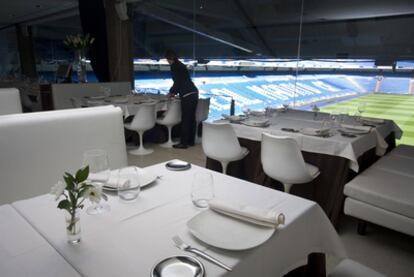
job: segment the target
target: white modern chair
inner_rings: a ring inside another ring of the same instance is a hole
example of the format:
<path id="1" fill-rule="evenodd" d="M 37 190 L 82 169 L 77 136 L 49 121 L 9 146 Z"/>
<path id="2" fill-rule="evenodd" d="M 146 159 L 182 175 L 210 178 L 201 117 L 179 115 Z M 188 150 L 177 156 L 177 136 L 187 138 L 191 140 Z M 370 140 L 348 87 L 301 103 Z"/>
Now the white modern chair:
<path id="1" fill-rule="evenodd" d="M 160 145 L 160 146 L 168 148 L 173 148 L 171 147 L 175 144 L 172 140 L 172 127 L 180 123 L 181 121 L 181 101 L 177 99 L 171 100 L 168 104 L 167 110 L 165 116 L 161 118 L 156 120 L 157 124 L 164 125 L 168 128 L 168 140 L 167 142 Z"/>
<path id="2" fill-rule="evenodd" d="M 319 169 L 315 166 L 309 164 L 304 161 L 302 154 L 297 143 L 293 138 L 284 136 L 276 136 L 265 133 L 262 134 L 261 151 L 261 161 L 265 174 L 274 179 L 282 183 L 283 183 L 285 192 L 289 193 L 292 185 L 297 184 L 308 183 L 317 177 L 320 173 Z"/>
<path id="3" fill-rule="evenodd" d="M 155 110 L 156 102 L 150 103 L 141 104 L 138 109 L 131 123 L 124 123 L 125 128 L 129 130 L 138 132 L 139 136 L 140 143 L 139 148 L 128 151 L 131 155 L 145 155 L 150 154 L 155 150 L 149 149 L 144 148 L 143 139 L 144 132 L 154 127 L 156 120 L 156 114 Z"/>
<path id="4" fill-rule="evenodd" d="M 201 143 L 201 141 L 198 136 L 198 128 L 200 123 L 206 120 L 207 120 L 209 114 L 210 98 L 207 98 L 203 99 L 199 99 L 198 102 L 196 110 L 196 126 L 195 139 L 195 143 Z"/>
<path id="5" fill-rule="evenodd" d="M 221 163 L 223 173 L 226 174 L 228 163 L 234 161 L 240 160 L 244 158 L 249 152 L 248 148 L 241 147 L 238 140 L 235 132 L 230 124 L 226 123 L 215 123 L 203 122 L 203 126 L 202 147 L 204 152 L 207 157 L 217 160 Z"/>

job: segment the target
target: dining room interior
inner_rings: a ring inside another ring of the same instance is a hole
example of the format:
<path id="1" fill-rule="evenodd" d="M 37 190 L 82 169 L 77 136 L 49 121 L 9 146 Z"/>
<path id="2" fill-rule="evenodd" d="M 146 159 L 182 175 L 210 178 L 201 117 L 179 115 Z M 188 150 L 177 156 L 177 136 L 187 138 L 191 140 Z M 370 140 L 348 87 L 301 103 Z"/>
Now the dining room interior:
<path id="1" fill-rule="evenodd" d="M 344 1 L 312 0 L 161 0 L 14 0 L 0 5 L 0 276 L 198 276 L 336 276 L 409 277 L 414 269 L 414 115 L 413 109 L 414 65 L 414 2 L 409 0 Z"/>

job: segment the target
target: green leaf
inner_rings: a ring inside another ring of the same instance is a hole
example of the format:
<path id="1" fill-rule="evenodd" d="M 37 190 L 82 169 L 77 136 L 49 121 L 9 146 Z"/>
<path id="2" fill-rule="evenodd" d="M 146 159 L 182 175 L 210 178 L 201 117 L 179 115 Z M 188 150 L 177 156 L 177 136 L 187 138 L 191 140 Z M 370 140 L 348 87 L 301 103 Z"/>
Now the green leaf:
<path id="1" fill-rule="evenodd" d="M 66 199 L 63 200 L 59 202 L 57 207 L 60 209 L 64 209 L 69 211 L 71 206 L 69 201 Z"/>
<path id="2" fill-rule="evenodd" d="M 74 181 L 75 181 L 72 175 L 68 174 L 63 177 L 65 181 L 67 190 L 72 191 L 74 188 Z"/>
<path id="3" fill-rule="evenodd" d="M 81 183 L 86 180 L 89 174 L 89 166 L 84 167 L 83 169 L 79 169 L 76 174 L 76 179 L 77 183 Z"/>

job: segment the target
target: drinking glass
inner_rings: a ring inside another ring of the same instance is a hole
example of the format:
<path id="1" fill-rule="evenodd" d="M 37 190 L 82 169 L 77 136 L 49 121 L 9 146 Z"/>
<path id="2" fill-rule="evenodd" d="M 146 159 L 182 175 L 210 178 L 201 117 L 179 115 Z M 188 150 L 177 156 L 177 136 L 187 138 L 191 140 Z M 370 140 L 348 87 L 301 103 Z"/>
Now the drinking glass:
<path id="1" fill-rule="evenodd" d="M 118 170 L 117 179 L 118 192 L 118 196 L 121 202 L 130 203 L 136 201 L 140 192 L 140 182 L 138 168 L 134 166 L 129 166 L 131 167 L 122 168 Z"/>
<path id="2" fill-rule="evenodd" d="M 213 177 L 211 173 L 207 172 L 195 172 L 192 185 L 191 196 L 192 201 L 195 206 L 201 208 L 207 208 L 210 200 L 214 198 L 214 190 Z"/>
<path id="3" fill-rule="evenodd" d="M 108 159 L 106 151 L 101 149 L 93 149 L 85 152 L 83 156 L 83 166 L 89 166 L 89 174 L 88 179 L 97 189 L 102 190 L 102 188 L 108 181 L 110 177 L 110 171 Z M 91 215 L 103 213 L 110 211 L 110 206 L 105 203 L 95 203 L 95 204 L 87 208 L 87 213 Z"/>

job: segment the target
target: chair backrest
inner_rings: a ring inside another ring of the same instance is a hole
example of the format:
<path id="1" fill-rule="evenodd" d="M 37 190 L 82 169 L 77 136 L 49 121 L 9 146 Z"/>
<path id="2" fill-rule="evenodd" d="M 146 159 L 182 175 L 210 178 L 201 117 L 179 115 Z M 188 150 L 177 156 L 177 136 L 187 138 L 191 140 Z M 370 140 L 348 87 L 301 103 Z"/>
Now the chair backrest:
<path id="1" fill-rule="evenodd" d="M 202 147 L 204 152 L 207 157 L 221 161 L 232 161 L 234 157 L 239 156 L 242 151 L 242 149 L 238 140 L 235 132 L 230 124 L 226 123 L 215 123 L 203 122 L 203 126 Z"/>
<path id="2" fill-rule="evenodd" d="M 265 133 L 262 134 L 261 151 L 261 160 L 264 172 L 270 177 L 283 183 L 292 184 L 297 184 L 306 182 L 313 178 L 311 178 L 299 147 L 297 143 L 293 138 L 284 136 L 276 136 Z"/>
<path id="3" fill-rule="evenodd" d="M 210 98 L 201 99 L 201 97 L 198 101 L 197 107 L 196 110 L 196 122 L 201 122 L 207 119 L 209 114 Z"/>
<path id="4" fill-rule="evenodd" d="M 14 88 L 0 88 L 0 115 L 13 114 L 18 113 L 22 113 L 22 108 L 20 94 L 18 89 Z"/>
<path id="5" fill-rule="evenodd" d="M 147 130 L 152 128 L 155 126 L 156 118 L 156 112 L 155 108 L 156 106 L 156 102 L 151 102 L 153 103 L 148 103 L 140 104 L 136 113 L 131 123 L 131 128 L 135 129 L 136 130 Z"/>
<path id="6" fill-rule="evenodd" d="M 48 193 L 51 186 L 61 179 L 65 171 L 73 173 L 82 166 L 84 151 L 91 149 L 103 149 L 107 151 L 111 169 L 127 166 L 127 158 L 122 115 L 121 109 L 110 106 L 103 107 L 76 109 L 18 114 L 0 116 L 0 204 Z"/>
<path id="7" fill-rule="evenodd" d="M 169 125 L 175 125 L 181 122 L 181 101 L 177 99 L 176 99 L 169 101 L 166 113 L 163 119 L 162 120 L 162 124 Z"/>

